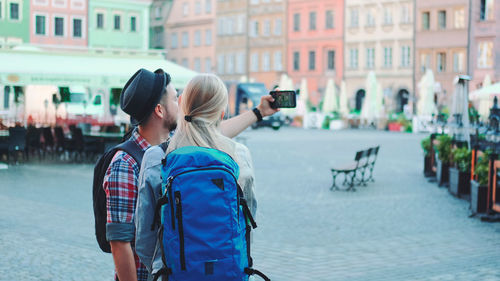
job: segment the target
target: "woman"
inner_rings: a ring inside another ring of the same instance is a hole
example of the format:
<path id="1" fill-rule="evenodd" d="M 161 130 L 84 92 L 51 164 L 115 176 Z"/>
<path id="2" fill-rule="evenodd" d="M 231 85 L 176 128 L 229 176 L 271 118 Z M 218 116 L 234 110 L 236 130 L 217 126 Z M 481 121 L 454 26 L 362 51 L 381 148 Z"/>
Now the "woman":
<path id="1" fill-rule="evenodd" d="M 255 216 L 257 205 L 254 194 L 254 175 L 250 153 L 246 147 L 233 141 L 221 134 L 220 126 L 228 101 L 228 95 L 225 85 L 217 76 L 209 74 L 203 74 L 197 76 L 190 81 L 179 100 L 180 106 L 176 132 L 170 141 L 167 150 L 167 154 L 179 148 L 187 146 L 195 146 L 213 148 L 225 152 L 235 160 L 239 167 L 240 172 L 238 182 L 242 189 L 252 215 Z M 139 197 L 136 212 L 136 218 L 148 212 L 155 203 L 145 202 L 144 198 L 148 197 L 150 201 L 156 201 L 161 190 L 161 180 L 159 174 L 162 159 L 166 155 L 159 146 L 150 149 L 145 153 L 139 179 Z M 136 250 L 141 260 L 146 266 L 150 273 L 155 273 L 163 266 L 159 244 L 156 240 L 156 235 L 149 235 L 145 237 L 136 235 Z M 136 229 L 150 227 L 150 220 L 136 219 Z"/>

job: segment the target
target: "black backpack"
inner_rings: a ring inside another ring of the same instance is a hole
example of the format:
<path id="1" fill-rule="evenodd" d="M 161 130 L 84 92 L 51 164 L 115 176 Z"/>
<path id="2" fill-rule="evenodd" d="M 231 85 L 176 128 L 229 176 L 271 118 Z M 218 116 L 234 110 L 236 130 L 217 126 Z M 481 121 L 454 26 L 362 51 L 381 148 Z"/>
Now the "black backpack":
<path id="1" fill-rule="evenodd" d="M 107 209 L 106 206 L 106 194 L 103 187 L 103 181 L 107 170 L 113 158 L 117 151 L 121 150 L 126 152 L 134 158 L 140 168 L 144 152 L 133 140 L 130 139 L 110 149 L 101 156 L 97 162 L 94 169 L 93 190 L 93 203 L 95 223 L 95 232 L 97 241 L 101 250 L 107 253 L 111 253 L 111 248 L 109 243 L 106 238 Z"/>
<path id="2" fill-rule="evenodd" d="M 141 165 L 144 152 L 133 140 L 129 139 L 128 140 L 110 149 L 101 156 L 97 162 L 94 169 L 93 190 L 93 203 L 95 223 L 95 232 L 97 241 L 101 250 L 107 253 L 111 253 L 111 248 L 109 243 L 106 238 L 106 226 L 107 220 L 106 195 L 103 186 L 103 181 L 107 170 L 113 158 L 117 151 L 121 150 L 126 152 L 133 157 L 140 167 Z M 160 144 L 160 146 L 165 152 L 168 146 L 168 142 Z M 127 134 L 124 138 L 129 136 L 131 134 Z"/>

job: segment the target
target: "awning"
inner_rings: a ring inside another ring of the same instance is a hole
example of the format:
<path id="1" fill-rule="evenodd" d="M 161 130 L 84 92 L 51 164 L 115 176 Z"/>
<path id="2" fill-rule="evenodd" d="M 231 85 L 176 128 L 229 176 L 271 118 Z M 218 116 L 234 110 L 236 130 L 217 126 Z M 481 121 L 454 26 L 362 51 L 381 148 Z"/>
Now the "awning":
<path id="1" fill-rule="evenodd" d="M 0 55 L 0 84 L 9 85 L 40 85 L 73 86 L 122 88 L 128 80 L 138 69 L 143 68 L 153 71 L 160 68 L 171 74 L 174 87 L 183 88 L 198 73 L 166 60 L 159 56 L 148 56 L 116 55 L 52 53 L 37 51 L 1 50 Z"/>

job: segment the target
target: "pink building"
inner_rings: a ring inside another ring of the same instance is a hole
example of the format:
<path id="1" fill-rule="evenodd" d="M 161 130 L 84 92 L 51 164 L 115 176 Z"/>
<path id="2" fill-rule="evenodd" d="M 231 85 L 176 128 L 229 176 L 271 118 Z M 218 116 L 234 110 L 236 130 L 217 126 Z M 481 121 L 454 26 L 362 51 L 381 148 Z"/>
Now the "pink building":
<path id="1" fill-rule="evenodd" d="M 33 44 L 39 44 L 51 47 L 64 47 L 68 46 L 83 47 L 87 46 L 87 16 L 88 12 L 87 9 L 88 5 L 87 0 L 32 0 L 30 3 L 30 23 L 30 42 Z"/>
<path id="2" fill-rule="evenodd" d="M 215 0 L 181 0 L 173 2 L 166 25 L 166 42 L 165 47 L 168 51 L 167 58 L 172 61 L 198 72 L 204 72 L 209 73 L 213 71 L 215 52 L 215 36 L 214 32 L 215 26 Z"/>
<path id="3" fill-rule="evenodd" d="M 290 0 L 288 3 L 288 40 L 289 42 L 287 54 L 288 59 L 287 70 L 295 85 L 298 88 L 303 78 L 307 80 L 310 98 L 313 104 L 318 104 L 325 89 L 328 78 L 333 78 L 336 84 L 339 86 L 343 76 L 343 33 L 344 11 L 344 1 L 338 0 Z"/>
<path id="4" fill-rule="evenodd" d="M 500 31 L 499 27 L 500 11 L 500 0 L 484 0 L 480 1 L 473 1 L 471 25 L 470 64 L 470 72 L 473 79 L 470 84 L 470 90 L 473 91 L 481 87 L 486 76 L 489 75 L 493 83 L 500 81 Z"/>

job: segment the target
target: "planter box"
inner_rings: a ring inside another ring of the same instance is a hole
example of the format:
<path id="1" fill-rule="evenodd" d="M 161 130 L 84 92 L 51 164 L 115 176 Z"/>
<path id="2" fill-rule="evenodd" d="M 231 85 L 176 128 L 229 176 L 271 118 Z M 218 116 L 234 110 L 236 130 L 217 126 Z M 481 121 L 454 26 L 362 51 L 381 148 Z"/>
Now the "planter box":
<path id="1" fill-rule="evenodd" d="M 389 123 L 388 126 L 389 131 L 394 131 L 401 132 L 401 124 L 399 123 Z"/>
<path id="2" fill-rule="evenodd" d="M 437 158 L 436 163 L 437 161 L 437 179 L 439 187 L 448 185 L 449 181 L 449 166 L 448 164 L 444 164 Z"/>
<path id="3" fill-rule="evenodd" d="M 482 186 L 476 181 L 471 181 L 470 183 L 471 189 L 471 193 L 470 197 L 471 203 L 471 211 L 474 213 L 486 213 L 488 187 L 486 186 Z"/>
<path id="4" fill-rule="evenodd" d="M 469 195 L 470 193 L 470 173 L 468 173 L 460 172 L 457 168 L 451 167 L 449 169 L 449 192 L 454 195 L 458 197 L 461 197 L 465 195 Z"/>
<path id="5" fill-rule="evenodd" d="M 434 171 L 432 169 L 432 162 L 431 164 L 432 159 L 431 156 L 424 156 L 424 176 L 427 177 L 432 177 L 436 176 Z"/>

